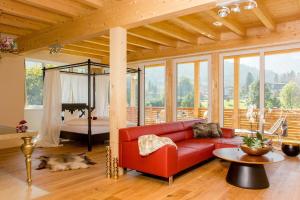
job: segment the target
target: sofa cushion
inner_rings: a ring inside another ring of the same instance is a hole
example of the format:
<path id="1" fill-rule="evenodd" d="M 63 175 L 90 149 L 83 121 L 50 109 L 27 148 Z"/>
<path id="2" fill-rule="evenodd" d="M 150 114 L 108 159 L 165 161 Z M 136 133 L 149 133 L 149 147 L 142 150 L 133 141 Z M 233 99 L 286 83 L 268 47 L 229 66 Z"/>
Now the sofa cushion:
<path id="1" fill-rule="evenodd" d="M 200 162 L 208 159 L 214 156 L 213 155 L 212 153 L 214 149 L 214 145 L 210 144 L 199 144 L 198 146 L 190 144 L 192 147 L 182 146 L 188 144 L 180 144 L 179 142 L 178 151 L 178 159 L 177 170 L 178 172 L 188 168 Z"/>
<path id="2" fill-rule="evenodd" d="M 184 129 L 183 124 L 180 122 L 171 122 L 173 123 L 168 123 L 151 125 L 141 126 L 125 128 L 119 130 L 119 138 L 121 142 L 126 141 L 130 141 L 137 140 L 139 136 L 150 134 L 160 135 L 164 134 L 177 132 L 185 130 Z"/>
<path id="3" fill-rule="evenodd" d="M 178 142 L 186 139 L 186 135 L 190 133 L 187 132 L 189 132 L 187 129 L 186 131 L 182 131 L 171 133 L 169 133 L 161 135 L 159 136 L 167 137 L 171 139 L 172 139 L 173 142 Z"/>
<path id="4" fill-rule="evenodd" d="M 185 141 L 181 141 L 176 143 L 177 147 L 183 147 L 194 148 L 200 150 L 206 149 L 209 148 L 212 150 L 214 150 L 214 144 L 213 142 L 209 143 L 204 143 L 198 140 L 199 141 L 191 140 L 183 140 Z"/>

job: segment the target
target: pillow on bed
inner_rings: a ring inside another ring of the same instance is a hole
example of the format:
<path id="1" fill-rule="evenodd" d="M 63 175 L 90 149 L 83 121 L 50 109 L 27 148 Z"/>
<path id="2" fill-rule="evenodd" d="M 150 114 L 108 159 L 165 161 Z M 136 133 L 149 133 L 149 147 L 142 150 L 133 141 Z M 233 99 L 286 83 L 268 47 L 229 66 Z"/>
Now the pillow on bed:
<path id="1" fill-rule="evenodd" d="M 64 122 L 66 122 L 74 119 L 78 119 L 79 117 L 79 111 L 77 110 L 73 112 L 73 114 L 69 111 L 65 110 L 67 111 L 64 111 Z"/>

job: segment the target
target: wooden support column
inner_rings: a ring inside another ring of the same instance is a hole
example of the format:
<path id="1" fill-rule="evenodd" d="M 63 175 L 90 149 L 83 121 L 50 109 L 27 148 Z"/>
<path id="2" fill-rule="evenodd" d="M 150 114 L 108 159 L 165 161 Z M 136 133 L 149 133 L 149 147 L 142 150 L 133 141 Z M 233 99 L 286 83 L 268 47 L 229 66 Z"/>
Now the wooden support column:
<path id="1" fill-rule="evenodd" d="M 239 128 L 239 78 L 240 74 L 239 72 L 240 58 L 237 56 L 235 56 L 234 59 L 234 104 L 233 121 L 233 128 Z"/>
<path id="2" fill-rule="evenodd" d="M 197 61 L 195 62 L 194 63 L 194 116 L 195 118 L 199 118 L 199 112 L 200 96 L 200 63 L 201 62 Z"/>
<path id="3" fill-rule="evenodd" d="M 220 87 L 221 83 L 219 83 L 220 70 L 219 63 L 219 53 L 214 53 L 212 54 L 211 73 L 211 102 L 209 102 L 211 105 L 212 110 L 211 111 L 211 121 L 214 122 L 220 122 L 219 115 L 220 117 L 220 97 L 219 93 L 220 91 Z"/>
<path id="4" fill-rule="evenodd" d="M 119 136 L 119 129 L 126 127 L 127 116 L 126 107 L 127 103 L 126 98 L 127 93 L 126 84 L 127 53 L 127 33 L 126 29 L 120 27 L 110 28 L 110 116 L 110 138 L 111 154 L 113 158 L 118 158 Z M 123 170 L 119 170 L 121 175 L 123 172 Z"/>
<path id="5" fill-rule="evenodd" d="M 167 59 L 169 60 L 166 60 L 166 98 L 166 122 L 170 122 L 175 121 L 174 116 L 175 109 L 174 100 L 174 94 L 175 96 L 174 87 L 174 68 L 173 63 L 171 59 Z"/>

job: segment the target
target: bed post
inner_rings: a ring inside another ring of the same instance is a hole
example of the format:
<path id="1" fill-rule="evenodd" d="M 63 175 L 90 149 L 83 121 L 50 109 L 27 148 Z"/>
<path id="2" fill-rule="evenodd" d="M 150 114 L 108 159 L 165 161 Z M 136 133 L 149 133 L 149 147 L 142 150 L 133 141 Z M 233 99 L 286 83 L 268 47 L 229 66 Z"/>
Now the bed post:
<path id="1" fill-rule="evenodd" d="M 92 143 L 91 126 L 91 119 L 92 121 L 91 116 L 91 62 L 89 58 L 87 63 L 88 65 L 88 151 L 91 151 L 92 149 Z"/>
<path id="2" fill-rule="evenodd" d="M 95 98 L 96 88 L 96 77 L 95 79 L 96 75 L 97 74 L 93 73 L 93 109 L 95 109 L 96 97 Z"/>
<path id="3" fill-rule="evenodd" d="M 137 92 L 138 96 L 137 107 L 137 126 L 140 126 L 140 75 L 141 71 L 139 67 L 138 69 L 138 73 L 137 74 L 138 78 L 137 83 L 138 81 L 138 87 Z"/>
<path id="4" fill-rule="evenodd" d="M 43 78 L 43 82 L 45 78 L 45 73 L 46 69 L 44 65 L 42 69 L 44 71 L 42 72 Z"/>

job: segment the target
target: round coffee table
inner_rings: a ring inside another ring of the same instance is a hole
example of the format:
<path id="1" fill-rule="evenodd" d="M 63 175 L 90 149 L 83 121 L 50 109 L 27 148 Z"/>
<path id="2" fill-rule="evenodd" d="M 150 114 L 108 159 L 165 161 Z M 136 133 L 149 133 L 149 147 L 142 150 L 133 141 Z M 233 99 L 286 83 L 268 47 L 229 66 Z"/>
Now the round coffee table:
<path id="1" fill-rule="evenodd" d="M 220 148 L 222 149 L 217 149 L 212 152 L 217 157 L 231 162 L 227 175 L 226 179 L 228 183 L 238 187 L 252 189 L 260 189 L 269 187 L 269 182 L 265 171 L 264 164 L 270 164 L 276 162 L 283 161 L 284 157 L 279 154 L 274 152 L 270 152 L 262 156 L 250 156 L 244 153 L 241 149 L 237 148 Z"/>

